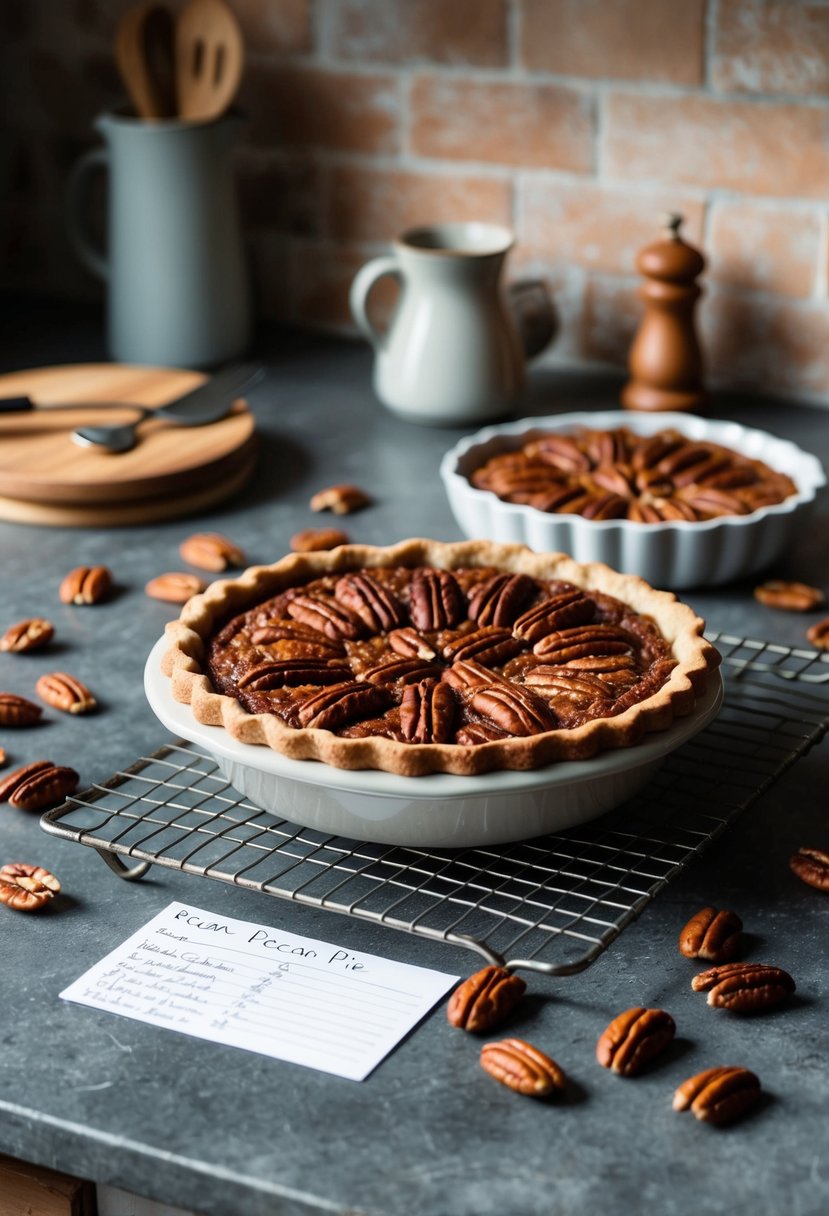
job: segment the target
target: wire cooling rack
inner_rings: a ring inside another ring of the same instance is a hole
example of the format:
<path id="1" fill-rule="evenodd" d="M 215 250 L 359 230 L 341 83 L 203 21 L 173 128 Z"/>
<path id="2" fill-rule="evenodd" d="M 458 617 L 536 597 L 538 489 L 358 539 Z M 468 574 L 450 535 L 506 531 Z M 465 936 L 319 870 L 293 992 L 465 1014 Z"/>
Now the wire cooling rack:
<path id="1" fill-rule="evenodd" d="M 824 735 L 829 727 L 829 655 L 719 634 L 708 634 L 723 656 L 726 697 L 719 715 L 702 733 L 670 755 L 649 785 L 630 801 L 591 825 L 506 846 L 432 850 L 361 843 L 283 822 L 244 799 L 229 785 L 212 758 L 184 741 L 170 743 L 42 816 L 45 831 L 93 847 L 122 878 L 138 879 L 154 864 L 227 882 L 302 904 L 323 908 L 475 950 L 492 962 L 554 975 L 574 974 L 590 965 L 649 902 L 746 808 Z"/>

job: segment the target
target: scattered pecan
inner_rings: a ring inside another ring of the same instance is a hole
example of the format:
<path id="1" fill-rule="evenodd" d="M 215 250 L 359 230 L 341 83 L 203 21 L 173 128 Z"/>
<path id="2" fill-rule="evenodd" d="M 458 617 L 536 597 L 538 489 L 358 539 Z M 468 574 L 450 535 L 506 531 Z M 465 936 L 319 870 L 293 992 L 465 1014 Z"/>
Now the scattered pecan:
<path id="1" fill-rule="evenodd" d="M 792 977 L 780 967 L 759 963 L 727 963 L 712 968 L 695 976 L 691 984 L 693 991 L 708 992 L 707 1002 L 710 1006 L 722 1008 L 741 1014 L 760 1012 L 776 1006 L 786 1000 L 795 990 L 796 986 Z"/>
<path id="2" fill-rule="evenodd" d="M 428 680 L 406 686 L 400 708 L 400 721 L 402 734 L 407 741 L 418 743 L 445 743 L 451 739 L 457 708 L 455 696 L 447 683 Z"/>
<path id="3" fill-rule="evenodd" d="M 31 763 L 11 772 L 0 784 L 0 802 L 8 801 L 12 806 L 27 810 L 35 810 L 58 803 L 65 798 L 76 788 L 79 778 L 76 771 L 68 767 L 55 765 L 52 761 L 44 760 Z"/>
<path id="4" fill-rule="evenodd" d="M 813 624 L 807 629 L 806 634 L 808 640 L 817 650 L 829 650 L 829 617 L 827 617 Z"/>
<path id="5" fill-rule="evenodd" d="M 481 1066 L 488 1074 L 511 1090 L 530 1097 L 547 1098 L 563 1092 L 566 1088 L 566 1076 L 556 1062 L 528 1042 L 514 1037 L 503 1041 L 484 1044 L 481 1050 L 480 1059 Z"/>
<path id="6" fill-rule="evenodd" d="M 85 566 L 77 567 L 69 572 L 62 581 L 59 588 L 59 598 L 64 604 L 91 605 L 101 602 L 110 593 L 113 583 L 112 574 L 107 567 L 100 565 L 91 567 Z"/>
<path id="7" fill-rule="evenodd" d="M 295 534 L 290 541 L 290 548 L 292 552 L 309 552 L 327 550 L 349 543 L 349 536 L 343 531 L 333 528 L 322 528 L 318 529 L 305 529 Z"/>
<path id="8" fill-rule="evenodd" d="M 736 913 L 726 910 L 719 911 L 711 907 L 705 907 L 693 916 L 684 927 L 679 938 L 679 950 L 684 956 L 694 959 L 698 958 L 714 963 L 722 963 L 734 959 L 742 943 L 742 921 Z"/>
<path id="9" fill-rule="evenodd" d="M 366 507 L 373 502 L 372 497 L 356 485 L 335 485 L 319 491 L 313 495 L 310 501 L 310 509 L 316 512 L 329 510 L 338 515 L 349 514 Z"/>
<path id="10" fill-rule="evenodd" d="M 829 892 L 829 852 L 814 847 L 802 846 L 789 860 L 789 865 L 792 870 L 802 881 L 816 889 Z"/>
<path id="11" fill-rule="evenodd" d="M 220 573 L 231 567 L 240 567 L 245 565 L 246 559 L 243 550 L 226 537 L 218 533 L 196 533 L 185 539 L 179 547 L 179 552 L 183 560 L 189 564 L 203 570 Z"/>
<path id="12" fill-rule="evenodd" d="M 59 880 L 43 867 L 18 862 L 5 864 L 0 869 L 0 901 L 13 909 L 21 911 L 34 911 L 48 903 L 62 889 Z"/>
<path id="13" fill-rule="evenodd" d="M 664 1050 L 674 1038 L 675 1026 L 673 1018 L 664 1010 L 635 1007 L 615 1017 L 598 1040 L 596 1052 L 598 1062 L 619 1075 L 630 1077 L 636 1075 L 642 1067 Z"/>
<path id="14" fill-rule="evenodd" d="M 195 595 L 203 592 L 206 588 L 206 583 L 200 578 L 192 573 L 182 572 L 167 572 L 153 578 L 145 585 L 145 592 L 151 598 L 161 601 L 180 604 L 184 604 Z"/>
<path id="15" fill-rule="evenodd" d="M 809 611 L 824 603 L 824 596 L 822 590 L 803 583 L 792 581 L 772 580 L 755 587 L 754 597 L 764 605 L 783 610 L 801 612 Z"/>
<path id="16" fill-rule="evenodd" d="M 524 574 L 513 574 L 499 573 L 474 590 L 469 598 L 468 613 L 469 618 L 477 622 L 479 626 L 491 626 L 512 628 L 514 622 L 521 615 L 536 589 L 536 585 L 530 577 Z"/>
<path id="17" fill-rule="evenodd" d="M 522 978 L 499 966 L 492 965 L 484 968 L 471 976 L 457 987 L 450 998 L 447 1009 L 448 1020 L 452 1026 L 472 1032 L 485 1032 L 500 1024 L 518 1004 L 526 989 L 526 983 Z"/>
<path id="18" fill-rule="evenodd" d="M 722 1066 L 709 1069 L 689 1078 L 678 1087 L 673 1097 L 673 1110 L 678 1111 L 690 1110 L 701 1121 L 719 1125 L 734 1122 L 756 1104 L 761 1095 L 760 1081 L 756 1075 L 746 1068 L 734 1066 Z"/>
<path id="19" fill-rule="evenodd" d="M 25 698 L 16 694 L 7 692 L 0 692 L 0 726 L 7 727 L 23 727 L 32 725 L 40 718 L 42 711 L 39 706 Z"/>
<path id="20" fill-rule="evenodd" d="M 43 675 L 36 681 L 35 690 L 38 696 L 51 707 L 70 714 L 84 714 L 96 708 L 96 699 L 86 685 L 76 678 L 63 671 Z"/>
<path id="21" fill-rule="evenodd" d="M 410 613 L 413 624 L 419 629 L 427 631 L 455 628 L 466 616 L 466 602 L 459 584 L 451 572 L 430 568 L 416 570 L 410 584 Z"/>
<path id="22" fill-rule="evenodd" d="M 43 618 L 28 618 L 10 626 L 0 638 L 0 651 L 19 653 L 31 652 L 45 647 L 54 635 L 54 627 L 49 621 Z"/>
<path id="23" fill-rule="evenodd" d="M 387 631 L 403 625 L 405 621 L 405 615 L 403 607 L 393 592 L 366 573 L 354 573 L 342 576 L 335 585 L 334 592 L 335 598 L 362 619 L 371 631 Z"/>

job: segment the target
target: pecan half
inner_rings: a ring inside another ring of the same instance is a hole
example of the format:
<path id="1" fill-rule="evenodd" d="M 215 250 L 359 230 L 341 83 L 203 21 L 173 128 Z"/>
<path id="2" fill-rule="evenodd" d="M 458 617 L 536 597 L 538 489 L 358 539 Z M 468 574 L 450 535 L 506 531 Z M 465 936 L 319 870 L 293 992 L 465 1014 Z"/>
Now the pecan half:
<path id="1" fill-rule="evenodd" d="M 778 580 L 770 580 L 754 588 L 754 596 L 761 604 L 786 611 L 807 612 L 823 604 L 825 597 L 821 590 L 801 582 Z"/>
<path id="2" fill-rule="evenodd" d="M 50 621 L 43 618 L 28 618 L 10 626 L 0 638 L 0 651 L 18 653 L 25 653 L 41 649 L 49 643 L 54 635 L 54 628 Z"/>
<path id="3" fill-rule="evenodd" d="M 418 743 L 448 743 L 452 736 L 457 707 L 456 699 L 450 686 L 445 683 L 428 680 L 405 687 L 400 708 L 400 721 L 402 734 L 407 741 Z"/>
<path id="4" fill-rule="evenodd" d="M 520 652 L 521 644 L 508 629 L 491 626 L 487 626 L 470 633 L 464 634 L 447 643 L 443 648 L 443 657 L 452 662 L 474 660 L 486 666 L 495 666 L 506 662 Z"/>
<path id="5" fill-rule="evenodd" d="M 515 1092 L 535 1098 L 547 1098 L 564 1092 L 567 1083 L 565 1074 L 556 1062 L 528 1042 L 514 1037 L 503 1041 L 484 1044 L 481 1050 L 480 1061 L 482 1068 L 496 1080 Z"/>
<path id="6" fill-rule="evenodd" d="M 344 531 L 333 528 L 320 528 L 318 529 L 305 529 L 293 535 L 290 541 L 290 549 L 294 552 L 326 551 L 348 543 L 350 538 Z"/>
<path id="7" fill-rule="evenodd" d="M 438 677 L 443 669 L 437 664 L 427 662 L 416 657 L 401 657 L 386 657 L 380 662 L 363 670 L 358 674 L 358 679 L 376 684 L 387 685 L 395 683 L 406 685 L 419 682 L 431 677 Z"/>
<path id="8" fill-rule="evenodd" d="M 200 578 L 192 573 L 182 572 L 167 572 L 153 578 L 145 585 L 145 592 L 151 598 L 161 601 L 180 604 L 184 604 L 195 595 L 203 592 L 206 588 L 206 583 Z"/>
<path id="9" fill-rule="evenodd" d="M 760 1079 L 747 1068 L 732 1066 L 721 1066 L 709 1069 L 689 1078 L 678 1087 L 673 1098 L 673 1110 L 682 1112 L 689 1109 L 699 1120 L 717 1125 L 722 1125 L 734 1122 L 758 1102 L 761 1095 Z"/>
<path id="10" fill-rule="evenodd" d="M 411 619 L 416 628 L 427 631 L 455 628 L 466 616 L 466 600 L 459 585 L 452 572 L 430 568 L 416 570 L 409 585 Z"/>
<path id="11" fill-rule="evenodd" d="M 335 585 L 334 592 L 335 598 L 364 621 L 368 628 L 373 631 L 388 631 L 404 624 L 405 618 L 403 607 L 393 592 L 365 573 L 355 573 L 342 576 Z"/>
<path id="12" fill-rule="evenodd" d="M 25 698 L 16 694 L 7 692 L 0 692 L 0 726 L 7 727 L 24 727 L 32 725 L 40 718 L 42 711 L 39 706 Z"/>
<path id="13" fill-rule="evenodd" d="M 471 701 L 472 709 L 512 735 L 524 737 L 542 733 L 555 728 L 556 721 L 545 703 L 528 689 L 504 683 L 493 685 L 474 694 Z"/>
<path id="14" fill-rule="evenodd" d="M 183 560 L 193 566 L 207 571 L 220 573 L 231 567 L 240 567 L 245 565 L 246 559 L 243 550 L 221 533 L 195 533 L 180 543 L 179 552 Z"/>
<path id="15" fill-rule="evenodd" d="M 43 675 L 36 681 L 35 690 L 38 696 L 51 707 L 70 714 L 83 714 L 95 709 L 97 704 L 95 697 L 84 683 L 64 671 Z"/>
<path id="16" fill-rule="evenodd" d="M 630 636 L 622 627 L 599 623 L 569 628 L 550 633 L 534 644 L 533 653 L 548 662 L 565 665 L 575 660 L 632 654 L 633 644 Z"/>
<path id="17" fill-rule="evenodd" d="M 391 631 L 388 635 L 388 641 L 392 650 L 403 657 L 415 657 L 425 660 L 434 660 L 437 656 L 435 648 L 414 629 L 409 626 Z"/>
<path id="18" fill-rule="evenodd" d="M 284 649 L 291 652 L 284 657 L 340 657 L 346 652 L 342 641 L 328 638 L 317 630 L 293 620 L 279 620 L 251 631 L 251 642 L 256 646 L 276 646 L 280 650 Z"/>
<path id="19" fill-rule="evenodd" d="M 0 802 L 7 801 L 13 806 L 27 810 L 36 810 L 59 802 L 68 796 L 77 786 L 79 777 L 76 771 L 66 766 L 56 766 L 51 760 L 33 762 L 10 773 L 0 785 Z"/>
<path id="20" fill-rule="evenodd" d="M 344 682 L 351 676 L 351 670 L 347 663 L 339 662 L 330 662 L 326 659 L 309 657 L 278 660 L 257 664 L 239 678 L 238 688 L 253 691 L 265 691 L 287 686 L 292 687 L 307 685 L 324 685 Z"/>
<path id="21" fill-rule="evenodd" d="M 349 514 L 368 506 L 373 502 L 371 496 L 359 487 L 354 485 L 335 485 L 316 492 L 310 500 L 310 509 L 316 512 L 329 510 L 338 515 Z"/>
<path id="22" fill-rule="evenodd" d="M 333 640 L 356 639 L 365 633 L 365 623 L 345 607 L 332 598 L 322 598 L 309 595 L 298 595 L 288 603 L 287 608 L 290 617 L 322 633 Z"/>
<path id="23" fill-rule="evenodd" d="M 351 682 L 324 689 L 312 695 L 301 704 L 297 715 L 302 727 L 334 730 L 355 718 L 367 718 L 384 710 L 389 703 L 389 694 L 382 687 L 372 684 Z"/>
<path id="24" fill-rule="evenodd" d="M 714 967 L 694 977 L 691 983 L 693 991 L 708 992 L 707 1002 L 710 1006 L 721 1008 L 740 1014 L 751 1014 L 775 1007 L 787 999 L 797 989 L 794 980 L 787 972 L 778 967 L 760 963 L 739 963 L 735 962 Z"/>
<path id="25" fill-rule="evenodd" d="M 526 989 L 526 983 L 522 978 L 499 966 L 492 965 L 484 968 L 471 976 L 457 987 L 450 998 L 447 1009 L 447 1019 L 452 1026 L 472 1032 L 485 1032 L 504 1021 L 520 1001 Z"/>
<path id="26" fill-rule="evenodd" d="M 675 1022 L 665 1010 L 635 1007 L 615 1017 L 597 1041 L 596 1055 L 599 1063 L 619 1075 L 630 1077 L 635 1075 L 651 1060 L 661 1053 L 673 1039 L 675 1034 Z"/>
<path id="27" fill-rule="evenodd" d="M 810 626 L 807 630 L 806 635 L 808 640 L 812 646 L 819 650 L 829 650 L 829 616 Z"/>
<path id="28" fill-rule="evenodd" d="M 556 468 L 569 472 L 587 472 L 592 464 L 590 458 L 573 439 L 562 435 L 549 434 L 540 437 L 533 443 L 527 445 L 527 453 L 532 456 L 538 455 L 546 462 Z"/>
<path id="29" fill-rule="evenodd" d="M 514 623 L 536 591 L 536 584 L 528 575 L 499 573 L 474 590 L 470 596 L 468 607 L 468 616 L 480 626 L 491 626 L 512 628 Z"/>
<path id="30" fill-rule="evenodd" d="M 552 633 L 557 632 L 569 627 L 586 623 L 594 613 L 594 605 L 580 590 L 573 588 L 540 602 L 520 615 L 513 623 L 513 632 L 515 636 L 532 645 Z"/>
<path id="31" fill-rule="evenodd" d="M 50 901 L 62 889 L 59 880 L 43 867 L 18 862 L 5 864 L 0 869 L 0 902 L 18 911 L 35 911 Z"/>
<path id="32" fill-rule="evenodd" d="M 742 921 L 736 913 L 726 910 L 719 911 L 711 907 L 705 907 L 695 914 L 688 922 L 680 933 L 679 942 L 679 950 L 686 957 L 694 959 L 698 958 L 715 963 L 722 963 L 734 959 L 742 943 Z"/>
<path id="33" fill-rule="evenodd" d="M 789 858 L 789 865 L 792 871 L 805 883 L 819 890 L 829 892 L 829 852 L 814 847 L 802 846 L 797 852 Z"/>
<path id="34" fill-rule="evenodd" d="M 107 567 L 100 565 L 91 567 L 85 566 L 77 567 L 69 572 L 62 581 L 59 588 L 59 598 L 64 604 L 91 605 L 101 602 L 111 591 L 113 583 L 112 574 Z"/>

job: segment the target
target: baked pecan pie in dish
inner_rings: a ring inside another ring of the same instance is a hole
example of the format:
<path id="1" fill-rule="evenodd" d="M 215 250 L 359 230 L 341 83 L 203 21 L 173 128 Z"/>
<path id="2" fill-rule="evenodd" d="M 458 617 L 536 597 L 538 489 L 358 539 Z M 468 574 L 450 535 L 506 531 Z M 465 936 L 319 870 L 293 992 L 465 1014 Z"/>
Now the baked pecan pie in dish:
<path id="1" fill-rule="evenodd" d="M 237 579 L 219 582 L 191 600 L 167 630 L 169 645 L 163 664 L 177 702 L 188 703 L 198 723 L 223 727 L 241 743 L 264 745 L 294 760 L 317 760 L 343 769 L 377 769 L 411 778 L 436 773 L 472 775 L 501 770 L 532 770 L 561 761 L 583 761 L 604 750 L 625 747 L 691 713 L 719 662 L 719 655 L 702 636 L 703 622 L 673 595 L 598 564 L 582 565 L 561 554 L 536 554 L 524 547 L 475 541 L 453 544 L 413 539 L 385 549 L 348 544 L 331 551 L 291 555 L 271 566 L 252 568 Z"/>
<path id="2" fill-rule="evenodd" d="M 772 562 L 790 541 L 825 480 L 819 461 L 789 442 L 735 423 L 674 414 L 639 415 L 621 410 L 560 415 L 487 428 L 459 442 L 442 460 L 441 475 L 456 519 L 467 535 L 505 541 L 521 541 L 536 549 L 563 550 L 582 561 L 600 560 L 663 587 L 677 588 L 715 584 L 753 572 Z"/>

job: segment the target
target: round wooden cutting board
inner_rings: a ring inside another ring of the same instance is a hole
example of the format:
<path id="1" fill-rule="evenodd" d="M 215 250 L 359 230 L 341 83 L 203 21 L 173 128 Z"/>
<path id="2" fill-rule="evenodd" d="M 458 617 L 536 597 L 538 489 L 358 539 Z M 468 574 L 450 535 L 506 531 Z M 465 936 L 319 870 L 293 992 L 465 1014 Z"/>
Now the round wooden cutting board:
<path id="1" fill-rule="evenodd" d="M 114 402 L 159 406 L 200 385 L 208 377 L 195 371 L 115 364 L 94 364 L 33 369 L 0 376 L 0 397 L 29 396 L 39 408 L 24 413 L 0 414 L 0 518 L 16 521 L 76 524 L 98 522 L 138 523 L 173 517 L 220 500 L 240 488 L 241 470 L 253 471 L 254 419 L 243 400 L 236 400 L 232 412 L 221 421 L 187 429 L 153 418 L 141 423 L 135 449 L 118 455 L 97 448 L 78 446 L 70 436 L 78 425 L 125 421 L 129 413 L 114 406 L 112 411 L 84 409 L 84 403 Z M 48 405 L 78 404 L 76 409 L 49 411 Z"/>

